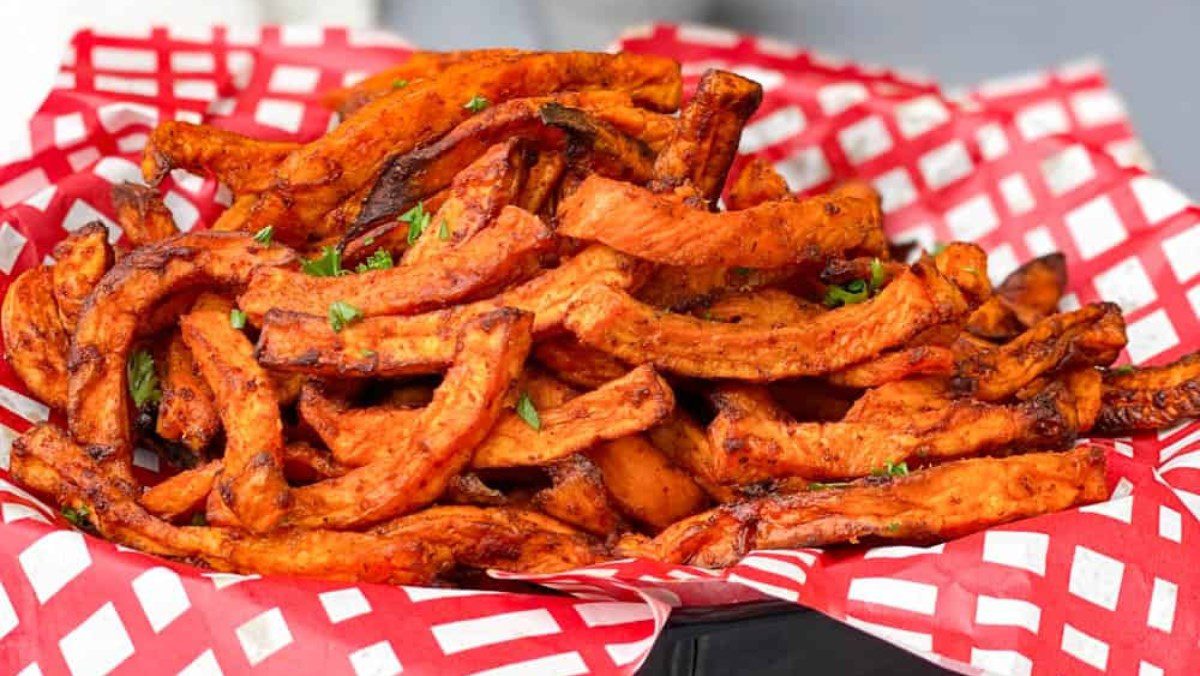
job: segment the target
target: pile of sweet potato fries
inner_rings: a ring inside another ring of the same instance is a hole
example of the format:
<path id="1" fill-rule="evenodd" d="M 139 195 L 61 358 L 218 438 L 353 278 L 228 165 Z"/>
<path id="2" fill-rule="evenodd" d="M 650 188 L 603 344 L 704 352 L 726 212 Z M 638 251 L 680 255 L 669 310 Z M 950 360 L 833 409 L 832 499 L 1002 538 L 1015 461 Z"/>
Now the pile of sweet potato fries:
<path id="1" fill-rule="evenodd" d="M 54 250 L 55 264 L 26 270 L 10 287 L 2 310 L 10 363 L 36 396 L 65 415 L 66 427 L 37 424 L 12 447 L 12 473 L 78 525 L 124 545 L 215 569 L 413 584 L 453 580 L 485 568 L 544 573 L 629 555 L 714 567 L 729 566 L 751 549 L 887 542 L 925 543 L 1106 498 L 1104 455 L 1076 438 L 1159 428 L 1200 413 L 1200 358 L 1154 368 L 1109 368 L 1127 342 L 1120 310 L 1107 302 L 1058 313 L 1066 279 L 1061 255 L 1034 259 L 993 290 L 981 249 L 961 242 L 920 253 L 887 242 L 877 196 L 865 184 L 847 183 L 822 196 L 797 197 L 767 162 L 754 161 L 725 189 L 744 125 L 761 101 L 759 85 L 729 72 L 709 71 L 682 109 L 679 64 L 652 56 L 488 50 L 418 55 L 326 100 L 343 118 L 328 134 L 307 144 L 264 142 L 208 126 L 165 121 L 149 138 L 142 165 L 148 186 L 125 184 L 113 190 L 125 247 L 114 251 L 101 223 L 75 231 Z M 216 177 L 236 198 L 208 232 L 179 233 L 154 186 L 175 168 Z M 134 448 L 152 451 L 175 472 L 155 483 L 134 468 Z"/>

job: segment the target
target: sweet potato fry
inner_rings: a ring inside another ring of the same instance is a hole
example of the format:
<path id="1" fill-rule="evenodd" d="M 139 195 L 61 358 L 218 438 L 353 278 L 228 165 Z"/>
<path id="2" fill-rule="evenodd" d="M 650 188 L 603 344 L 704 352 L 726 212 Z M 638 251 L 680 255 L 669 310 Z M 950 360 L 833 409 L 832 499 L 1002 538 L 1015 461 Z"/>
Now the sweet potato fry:
<path id="1" fill-rule="evenodd" d="M 997 287 L 995 296 L 976 311 L 968 323 L 968 330 L 975 335 L 993 340 L 1008 340 L 1019 334 L 1023 327 L 1030 327 L 1055 312 L 1065 290 L 1067 281 L 1065 257 L 1060 253 L 1053 253 L 1029 261 L 1013 272 Z"/>
<path id="2" fill-rule="evenodd" d="M 54 247 L 53 253 L 56 263 L 51 269 L 54 296 L 63 325 L 68 334 L 73 333 L 84 302 L 101 278 L 114 264 L 114 252 L 108 242 L 108 231 L 104 224 L 97 221 L 86 225 L 74 232 Z"/>
<path id="3" fill-rule="evenodd" d="M 629 366 L 603 352 L 583 345 L 568 335 L 541 340 L 534 346 L 533 354 L 537 362 L 549 370 L 557 377 L 572 385 L 587 388 L 595 388 L 623 376 L 631 370 Z"/>
<path id="4" fill-rule="evenodd" d="M 1074 439 L 1074 403 L 1062 387 L 1052 388 L 1032 400 L 1012 406 L 987 404 L 968 399 L 954 400 L 933 410 L 908 415 L 902 419 L 822 423 L 797 423 L 788 419 L 761 388 L 730 385 L 713 396 L 719 412 L 707 431 L 712 442 L 724 454 L 716 475 L 726 482 L 749 483 L 766 479 L 798 476 L 813 480 L 842 479 L 865 476 L 903 462 L 957 458 L 1014 447 L 1029 448 L 1064 448 Z"/>
<path id="5" fill-rule="evenodd" d="M 984 401 L 996 401 L 1006 398 L 1042 374 L 1074 366 L 1102 366 L 1112 363 L 1126 343 L 1125 326 L 1119 307 L 1110 303 L 1095 303 L 1072 312 L 1047 317 L 1013 341 L 995 350 L 976 352 L 959 363 L 954 379 L 956 388 Z"/>
<path id="6" fill-rule="evenodd" d="M 654 307 L 682 311 L 703 307 L 721 296 L 739 292 L 743 293 L 785 283 L 794 278 L 802 270 L 802 266 L 789 266 L 780 268 L 758 269 L 739 267 L 701 266 L 660 266 L 655 267 L 646 280 L 636 291 L 636 298 Z"/>
<path id="7" fill-rule="evenodd" d="M 269 367 L 318 375 L 352 377 L 396 377 L 435 372 L 447 366 L 453 356 L 453 338 L 467 321 L 498 308 L 511 307 L 535 314 L 534 334 L 543 336 L 560 330 L 569 300 L 578 289 L 593 281 L 623 288 L 630 288 L 639 277 L 641 268 L 637 261 L 603 246 L 592 246 L 559 266 L 490 299 L 441 311 L 407 317 L 369 317 L 335 333 L 324 318 L 273 310 L 265 316 L 257 350 L 258 359 Z"/>
<path id="8" fill-rule="evenodd" d="M 829 373 L 872 358 L 887 349 L 900 346 L 924 329 L 964 316 L 969 307 L 959 288 L 924 261 L 895 280 L 874 299 L 827 312 L 804 323 L 775 328 L 705 321 L 681 315 L 664 315 L 618 290 L 598 285 L 585 287 L 574 297 L 564 325 L 585 344 L 602 350 L 628 363 L 650 363 L 663 370 L 689 376 L 764 381 Z"/>
<path id="9" fill-rule="evenodd" d="M 711 321 L 762 327 L 777 327 L 801 325 L 824 313 L 827 309 L 819 305 L 802 299 L 783 290 L 766 288 L 753 291 L 740 291 L 727 293 L 714 300 L 705 307 L 698 307 L 692 311 L 693 315 L 707 321 Z"/>
<path id="10" fill-rule="evenodd" d="M 667 265 L 732 266 L 771 268 L 821 260 L 830 256 L 853 254 L 877 254 L 885 249 L 879 208 L 868 200 L 833 195 L 765 203 L 751 209 L 717 214 L 695 209 L 674 195 L 657 195 L 636 186 L 592 175 L 558 207 L 559 232 L 567 236 L 599 241 L 632 255 Z"/>
<path id="11" fill-rule="evenodd" d="M 932 345 L 922 345 L 885 353 L 877 358 L 828 375 L 829 382 L 842 387 L 861 388 L 877 387 L 886 383 L 919 375 L 950 375 L 955 369 L 955 353 L 948 348 Z"/>
<path id="12" fill-rule="evenodd" d="M 674 398 L 670 387 L 650 367 L 639 367 L 622 377 L 560 406 L 539 411 L 540 425 L 536 428 L 516 414 L 504 415 L 476 451 L 471 465 L 476 468 L 507 467 L 544 465 L 590 447 L 600 441 L 611 440 L 642 431 L 663 419 L 674 407 Z"/>
<path id="13" fill-rule="evenodd" d="M 183 340 L 192 353 L 197 367 L 211 390 L 225 431 L 226 443 L 222 470 L 216 481 L 216 489 L 246 528 L 259 533 L 270 530 L 281 520 L 288 506 L 288 487 L 282 472 L 284 443 L 279 408 L 270 376 L 254 359 L 252 344 L 241 331 L 232 327 L 229 321 L 233 303 L 214 295 L 204 295 L 198 300 L 192 311 L 183 317 L 180 324 Z"/>
<path id="14" fill-rule="evenodd" d="M 547 466 L 552 485 L 533 494 L 530 505 L 548 515 L 598 537 L 607 537 L 627 528 L 623 518 L 612 503 L 612 498 L 604 482 L 601 472 L 592 461 L 581 455 L 572 455 Z"/>
<path id="15" fill-rule="evenodd" d="M 182 169 L 195 174 L 214 177 L 238 196 L 260 192 L 270 187 L 274 169 L 292 152 L 301 146 L 297 143 L 262 141 L 211 126 L 170 120 L 164 120 L 151 132 L 143 152 L 142 171 L 145 182 L 155 186 L 173 169 Z"/>
<path id="16" fill-rule="evenodd" d="M 612 108 L 600 108 L 594 115 L 583 109 L 571 107 L 551 101 L 540 108 L 539 115 L 543 123 L 566 132 L 569 152 L 576 170 L 586 169 L 607 177 L 642 184 L 651 178 L 655 156 L 652 149 L 638 139 L 626 135 L 605 121 L 605 111 Z"/>
<path id="17" fill-rule="evenodd" d="M 124 238 L 134 247 L 142 246 L 166 239 L 179 233 L 171 214 L 156 191 L 148 187 L 126 182 L 113 186 L 111 195 L 118 222 L 122 230 Z"/>
<path id="18" fill-rule="evenodd" d="M 535 216 L 514 206 L 504 207 L 495 225 L 483 230 L 462 246 L 420 263 L 364 272 L 353 276 L 317 277 L 298 271 L 267 267 L 254 275 L 246 291 L 239 299 L 239 306 L 255 321 L 272 308 L 325 316 L 334 302 L 348 303 L 367 317 L 388 314 L 410 314 L 433 309 L 497 290 L 528 271 L 528 256 L 548 249 L 553 243 L 553 232 Z"/>
<path id="19" fill-rule="evenodd" d="M 1128 372 L 1112 370 L 1104 373 L 1102 389 L 1102 406 L 1096 422 L 1096 430 L 1103 434 L 1125 434 L 1139 431 L 1167 428 L 1185 419 L 1200 417 L 1200 353 L 1192 353 L 1171 364 L 1133 369 Z"/>
<path id="20" fill-rule="evenodd" d="M 772 382 L 767 386 L 773 400 L 794 419 L 801 422 L 828 422 L 842 420 L 854 404 L 870 395 L 874 390 L 868 390 L 865 395 L 858 390 L 832 386 L 828 379 L 808 378 L 802 378 Z"/>
<path id="21" fill-rule="evenodd" d="M 760 157 L 754 157 L 740 171 L 730 187 L 725 198 L 726 208 L 736 211 L 751 208 L 767 202 L 781 200 L 789 195 L 789 188 L 783 176 L 778 173 L 770 162 Z"/>
<path id="22" fill-rule="evenodd" d="M 681 110 L 679 123 L 674 135 L 656 160 L 651 188 L 659 192 L 669 192 L 685 184 L 694 186 L 702 198 L 712 205 L 721 193 L 730 166 L 736 154 L 744 125 L 762 102 L 762 89 L 759 84 L 730 72 L 710 69 L 701 78 L 694 95 Z"/>
<path id="23" fill-rule="evenodd" d="M 180 443 L 194 452 L 202 452 L 221 429 L 221 422 L 217 412 L 211 389 L 201 376 L 190 351 L 180 334 L 175 333 L 169 340 L 164 351 L 160 379 L 162 396 L 159 404 L 155 432 L 163 439 Z"/>
<path id="24" fill-rule="evenodd" d="M 554 151 L 539 151 L 530 165 L 519 193 L 513 202 L 519 207 L 548 219 L 553 216 L 554 208 L 552 204 L 555 192 L 561 181 L 567 166 L 565 153 Z"/>
<path id="25" fill-rule="evenodd" d="M 529 351 L 532 316 L 506 307 L 478 318 L 463 329 L 456 358 L 429 406 L 424 409 L 417 426 L 420 431 L 406 452 L 396 453 L 332 479 L 292 490 L 294 505 L 287 518 L 289 526 L 346 528 L 380 522 L 432 502 L 444 492 L 447 482 L 469 463 L 473 450 L 500 416 L 503 396 L 514 381 Z"/>
<path id="26" fill-rule="evenodd" d="M 866 480 L 847 487 L 766 497 L 717 508 L 670 526 L 647 547 L 637 547 L 620 553 L 649 555 L 667 562 L 712 567 L 730 566 L 751 550 L 826 546 L 876 540 L 926 543 L 959 537 L 988 527 L 1106 499 L 1104 454 L 1099 448 L 1085 447 L 1063 453 L 1037 453 L 999 459 L 987 458 L 960 461 L 881 481 Z"/>
<path id="27" fill-rule="evenodd" d="M 515 98 L 546 95 L 554 92 L 605 89 L 627 92 L 636 103 L 667 112 L 678 105 L 681 87 L 678 64 L 660 57 L 620 54 L 568 53 L 517 55 L 488 63 L 463 62 L 449 67 L 437 77 L 412 83 L 375 101 L 319 139 L 295 151 L 276 169 L 273 187 L 262 193 L 240 229 L 254 231 L 274 223 L 277 237 L 284 242 L 304 240 L 306 229 L 375 176 L 389 154 L 403 153 L 445 133 L 472 115 L 466 100 L 477 96 L 493 106 Z"/>
<path id="28" fill-rule="evenodd" d="M 350 409 L 349 403 L 327 395 L 320 384 L 310 381 L 303 388 L 298 407 L 299 416 L 318 436 L 329 449 L 337 462 L 352 467 L 358 467 L 407 449 L 417 431 L 421 410 L 385 405 Z"/>
<path id="29" fill-rule="evenodd" d="M 9 286 L 4 299 L 2 321 L 6 356 L 13 369 L 37 399 L 56 409 L 66 409 L 68 400 L 68 335 L 55 302 L 52 268 L 38 266 L 23 271 Z"/>
<path id="30" fill-rule="evenodd" d="M 78 442 L 90 445 L 106 467 L 114 469 L 118 476 L 129 477 L 132 455 L 132 435 L 126 377 L 126 361 L 140 324 L 151 309 L 175 291 L 207 282 L 232 289 L 244 284 L 256 267 L 286 264 L 294 257 L 285 247 L 261 245 L 245 234 L 196 232 L 180 235 L 126 254 L 104 277 L 81 314 L 68 359 L 70 373 L 68 415 L 72 434 Z"/>
<path id="31" fill-rule="evenodd" d="M 587 456 L 599 467 L 603 482 L 619 509 L 631 518 L 655 531 L 663 529 L 674 522 L 704 509 L 708 501 L 705 492 L 688 474 L 671 464 L 661 452 L 641 435 L 625 436 L 599 445 L 587 452 Z"/>
<path id="32" fill-rule="evenodd" d="M 676 467 L 683 469 L 714 501 L 722 503 L 735 499 L 736 495 L 730 487 L 721 484 L 716 478 L 716 471 L 721 460 L 717 450 L 713 448 L 704 429 L 682 411 L 677 409 L 661 423 L 647 431 L 646 437 L 654 447 Z"/>
<path id="33" fill-rule="evenodd" d="M 328 453 L 303 442 L 292 442 L 285 446 L 283 455 L 284 463 L 284 474 L 290 483 L 307 483 L 336 477 L 345 474 L 351 468 L 340 463 Z"/>
<path id="34" fill-rule="evenodd" d="M 203 513 L 205 502 L 215 483 L 216 479 L 222 468 L 221 461 L 215 460 L 200 466 L 180 472 L 145 490 L 141 495 L 138 501 L 145 510 L 157 517 L 170 521 L 192 513 Z"/>

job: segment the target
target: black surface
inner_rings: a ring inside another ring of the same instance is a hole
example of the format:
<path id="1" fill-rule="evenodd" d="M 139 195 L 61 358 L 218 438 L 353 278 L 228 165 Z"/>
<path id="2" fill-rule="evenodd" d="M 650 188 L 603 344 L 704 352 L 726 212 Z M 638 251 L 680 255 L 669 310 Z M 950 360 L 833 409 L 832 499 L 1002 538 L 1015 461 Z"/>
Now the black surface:
<path id="1" fill-rule="evenodd" d="M 690 613 L 677 610 L 639 673 L 645 676 L 722 676 L 728 674 L 752 674 L 759 676 L 806 674 L 836 674 L 840 676 L 940 676 L 949 672 L 914 655 L 816 612 L 790 604 L 772 602 Z"/>

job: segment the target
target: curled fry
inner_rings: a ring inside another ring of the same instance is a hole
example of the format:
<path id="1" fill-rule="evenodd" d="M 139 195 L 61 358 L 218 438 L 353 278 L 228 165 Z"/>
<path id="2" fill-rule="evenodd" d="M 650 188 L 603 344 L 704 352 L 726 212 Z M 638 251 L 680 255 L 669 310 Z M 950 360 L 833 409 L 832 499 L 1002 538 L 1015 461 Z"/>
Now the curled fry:
<path id="1" fill-rule="evenodd" d="M 102 277 L 114 263 L 114 253 L 108 242 L 108 230 L 103 223 L 93 222 L 77 230 L 55 246 L 53 252 L 56 263 L 51 269 L 54 297 L 64 329 L 69 333 L 73 333 L 85 300 Z"/>
<path id="2" fill-rule="evenodd" d="M 2 323 L 6 355 L 14 370 L 21 380 L 37 398 L 53 408 L 66 409 L 68 401 L 68 336 L 55 303 L 52 269 L 43 265 L 24 270 L 8 287 L 3 304 Z"/>
<path id="3" fill-rule="evenodd" d="M 225 185 L 237 196 L 260 192 L 270 186 L 274 169 L 292 152 L 299 148 L 299 143 L 262 141 L 214 127 L 164 119 L 150 134 L 143 152 L 142 172 L 147 184 L 156 185 L 173 169 L 182 169 L 195 174 L 212 176 Z"/>
<path id="4" fill-rule="evenodd" d="M 121 227 L 124 238 L 134 247 L 142 246 L 164 240 L 179 233 L 173 217 L 156 191 L 147 187 L 131 183 L 123 183 L 112 186 L 112 199 L 118 222 Z"/>

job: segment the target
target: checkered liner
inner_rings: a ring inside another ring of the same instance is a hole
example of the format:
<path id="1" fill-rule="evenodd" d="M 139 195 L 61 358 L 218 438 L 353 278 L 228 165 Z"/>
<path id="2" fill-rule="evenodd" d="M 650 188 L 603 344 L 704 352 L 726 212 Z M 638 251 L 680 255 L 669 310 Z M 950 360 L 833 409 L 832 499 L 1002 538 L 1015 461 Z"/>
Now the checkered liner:
<path id="1" fill-rule="evenodd" d="M 644 659 L 673 607 L 722 605 L 776 597 L 810 606 L 955 670 L 1004 674 L 1113 672 L 1190 674 L 1200 672 L 1200 574 L 1186 556 L 1200 535 L 1200 425 L 1192 424 L 1152 435 L 1108 442 L 1113 499 L 1099 505 L 1021 522 L 930 548 L 886 547 L 857 552 L 808 550 L 756 552 L 726 572 L 627 560 L 533 580 L 563 597 L 362 585 L 209 573 L 142 555 L 76 532 L 0 473 L 0 672 L 29 674 L 296 672 L 364 673 L 632 673 Z M 743 135 L 742 151 L 770 158 L 797 190 L 819 191 L 850 175 L 869 179 L 883 193 L 889 231 L 898 239 L 977 241 L 990 251 L 993 278 L 1000 279 L 1024 260 L 1056 249 L 1067 253 L 1072 284 L 1068 307 L 1103 297 L 1119 302 L 1130 320 L 1128 357 L 1137 363 L 1167 361 L 1196 348 L 1200 329 L 1200 211 L 1170 186 L 1138 169 L 1146 163 L 1121 106 L 1096 65 L 1087 63 L 993 83 L 954 97 L 913 75 L 825 58 L 778 43 L 706 28 L 659 25 L 630 30 L 618 44 L 626 50 L 672 56 L 683 62 L 690 86 L 709 67 L 731 68 L 764 84 L 764 104 Z M 138 179 L 137 158 L 150 127 L 163 118 L 203 121 L 259 137 L 305 140 L 326 131 L 331 117 L 316 104 L 314 92 L 355 80 L 409 52 L 406 44 L 377 33 L 289 27 L 179 34 L 159 28 L 139 37 L 78 33 L 51 94 L 24 134 L 0 159 L 0 283 L 47 259 L 54 242 L 90 220 L 101 219 L 119 239 L 108 191 L 113 182 Z M 213 181 L 176 171 L 166 182 L 166 201 L 181 228 L 204 227 L 230 201 Z M 0 469 L 16 434 L 48 416 L 5 364 L 0 367 Z M 158 458 L 141 453 L 137 463 L 153 472 Z"/>

